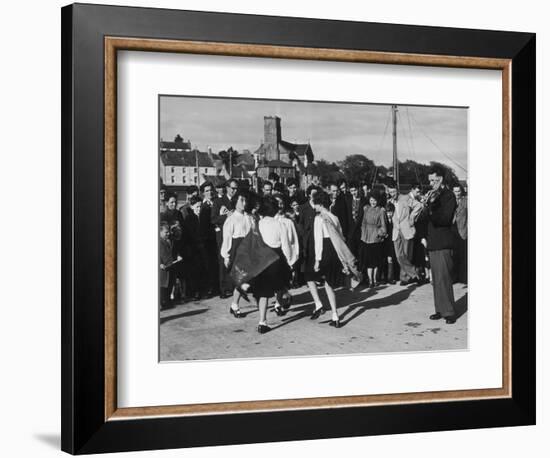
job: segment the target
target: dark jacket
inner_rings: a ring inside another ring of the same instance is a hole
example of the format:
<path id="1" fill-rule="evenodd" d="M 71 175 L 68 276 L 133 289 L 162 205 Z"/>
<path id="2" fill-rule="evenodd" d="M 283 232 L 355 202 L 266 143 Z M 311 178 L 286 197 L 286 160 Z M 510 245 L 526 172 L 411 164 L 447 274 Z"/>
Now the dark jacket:
<path id="1" fill-rule="evenodd" d="M 200 213 L 199 220 L 199 224 L 200 236 L 205 243 L 215 241 L 215 227 L 211 220 L 212 218 L 213 203 L 211 204 L 206 201 L 203 201 Z"/>
<path id="2" fill-rule="evenodd" d="M 454 195 L 449 189 L 444 188 L 434 202 L 431 203 L 428 208 L 428 238 L 427 236 L 428 250 L 431 251 L 445 249 L 451 249 L 454 247 L 453 224 L 453 219 L 456 206 L 456 200 Z"/>
<path id="3" fill-rule="evenodd" d="M 215 199 L 212 206 L 211 211 L 211 221 L 214 226 L 220 229 L 222 229 L 226 219 L 228 215 L 220 215 L 220 209 L 224 206 L 229 210 L 231 210 L 231 203 L 229 198 L 225 194 L 223 197 Z"/>
<path id="4" fill-rule="evenodd" d="M 331 213 L 338 217 L 342 230 L 343 234 L 347 237 L 349 228 L 349 220 L 347 204 L 346 199 L 346 195 L 339 194 L 335 201 L 333 205 L 331 203 L 330 209 Z"/>
<path id="5" fill-rule="evenodd" d="M 350 195 L 351 199 L 346 199 L 348 206 L 348 229 L 347 240 L 350 241 L 354 238 L 361 238 L 361 228 L 364 212 L 364 207 L 367 203 L 365 198 L 361 197 L 359 199 L 357 214 L 355 220 L 353 217 L 353 198 Z"/>
<path id="6" fill-rule="evenodd" d="M 454 220 L 456 227 L 456 229 L 459 235 L 463 240 L 467 240 L 467 233 L 468 229 L 467 224 L 467 197 L 463 196 L 457 203 L 457 207 L 455 213 Z"/>

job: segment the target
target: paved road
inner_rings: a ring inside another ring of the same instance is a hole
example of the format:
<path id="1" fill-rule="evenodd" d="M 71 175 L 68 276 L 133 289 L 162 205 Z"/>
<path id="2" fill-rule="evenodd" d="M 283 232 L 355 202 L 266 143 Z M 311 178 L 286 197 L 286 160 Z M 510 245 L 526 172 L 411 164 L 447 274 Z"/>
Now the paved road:
<path id="1" fill-rule="evenodd" d="M 432 286 L 428 285 L 403 287 L 398 285 L 381 286 L 373 290 L 365 289 L 352 292 L 341 288 L 337 293 L 338 307 L 342 328 L 336 329 L 328 325 L 332 314 L 328 311 L 317 320 L 309 319 L 314 304 L 306 286 L 292 291 L 293 305 L 285 316 L 279 317 L 274 312 L 268 311 L 268 324 L 273 328 L 270 332 L 261 335 L 257 333 L 258 312 L 255 304 L 241 303 L 241 310 L 247 315 L 239 320 L 229 314 L 230 299 L 222 300 L 218 298 L 180 304 L 174 308 L 160 313 L 161 360 L 166 361 L 311 355 L 444 350 L 467 349 L 467 287 L 458 283 L 454 288 L 456 301 L 461 315 L 455 324 L 449 325 L 442 320 L 436 321 L 429 320 L 428 316 L 434 312 Z M 321 298 L 328 308 L 328 300 L 321 289 Z"/>

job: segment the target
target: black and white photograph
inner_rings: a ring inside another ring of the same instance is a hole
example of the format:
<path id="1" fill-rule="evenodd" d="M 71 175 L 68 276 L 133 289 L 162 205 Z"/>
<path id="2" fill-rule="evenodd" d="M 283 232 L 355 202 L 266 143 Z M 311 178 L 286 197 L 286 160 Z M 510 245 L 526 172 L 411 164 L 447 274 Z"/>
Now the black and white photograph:
<path id="1" fill-rule="evenodd" d="M 159 95 L 159 361 L 174 361 L 462 350 L 468 350 L 468 107 L 282 100 Z"/>

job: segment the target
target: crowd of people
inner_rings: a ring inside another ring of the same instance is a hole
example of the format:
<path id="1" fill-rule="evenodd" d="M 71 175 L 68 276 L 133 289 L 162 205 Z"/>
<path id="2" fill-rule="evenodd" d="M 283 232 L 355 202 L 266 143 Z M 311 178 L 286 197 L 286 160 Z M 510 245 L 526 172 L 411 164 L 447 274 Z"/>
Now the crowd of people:
<path id="1" fill-rule="evenodd" d="M 357 183 L 342 179 L 323 188 L 312 185 L 305 190 L 300 189 L 296 180 L 289 178 L 283 186 L 276 174 L 271 174 L 257 193 L 250 189 L 249 182 L 232 179 L 215 185 L 209 182 L 189 190 L 186 202 L 178 208 L 178 199 L 164 188 L 160 189 L 160 301 L 162 309 L 171 307 L 175 301 L 198 300 L 211 297 L 232 298 L 229 313 L 236 318 L 241 318 L 240 301 L 255 298 L 259 311 L 258 333 L 268 332 L 267 311 L 273 299 L 273 311 L 279 315 L 286 314 L 291 302 L 290 290 L 307 284 L 314 303 L 310 319 L 316 319 L 326 311 L 317 288 L 323 284 L 332 314 L 330 325 L 338 329 L 340 325 L 335 289 L 350 286 L 353 278 L 368 289 L 398 282 L 405 287 L 414 284 L 433 283 L 435 311 L 429 318 L 433 320 L 442 319 L 451 325 L 457 318 L 453 289 L 454 282 L 467 283 L 467 199 L 460 183 L 445 183 L 445 169 L 435 166 L 429 172 L 429 185 L 413 184 L 408 193 L 402 193 L 392 179 L 371 189 L 367 182 Z"/>

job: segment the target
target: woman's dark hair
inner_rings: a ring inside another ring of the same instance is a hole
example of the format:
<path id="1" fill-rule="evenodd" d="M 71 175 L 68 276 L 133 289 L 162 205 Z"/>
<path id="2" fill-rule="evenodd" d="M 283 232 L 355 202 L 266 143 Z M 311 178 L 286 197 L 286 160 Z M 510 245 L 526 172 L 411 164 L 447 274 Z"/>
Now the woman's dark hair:
<path id="1" fill-rule="evenodd" d="M 249 211 L 250 197 L 250 193 L 246 190 L 238 189 L 235 193 L 231 199 L 231 209 L 235 209 L 237 201 L 241 196 L 246 199 L 247 203 L 245 210 L 245 211 Z"/>
<path id="2" fill-rule="evenodd" d="M 306 196 L 309 198 L 313 190 L 319 192 L 320 190 L 321 189 L 317 186 L 312 184 L 313 185 L 308 186 L 306 190 Z"/>
<path id="3" fill-rule="evenodd" d="M 263 216 L 273 217 L 278 213 L 279 207 L 278 203 L 275 197 L 271 196 L 264 196 L 261 201 L 260 206 L 258 213 Z"/>
<path id="4" fill-rule="evenodd" d="M 359 183 L 356 181 L 351 181 L 349 184 L 349 189 L 355 188 L 356 189 L 360 189 Z"/>
<path id="5" fill-rule="evenodd" d="M 374 198 L 377 202 L 377 207 L 380 203 L 380 193 L 377 191 L 374 190 L 370 192 L 367 197 L 367 202 L 370 206 L 370 198 Z"/>
<path id="6" fill-rule="evenodd" d="M 321 205 L 326 208 L 328 208 L 330 204 L 330 199 L 329 195 L 325 192 L 320 190 L 321 191 L 319 191 L 313 195 L 312 201 L 314 205 Z"/>
<path id="7" fill-rule="evenodd" d="M 283 204 L 283 211 L 287 211 L 289 207 L 290 203 L 286 197 L 282 194 L 276 194 L 273 196 L 277 201 L 278 211 L 279 209 L 279 202 L 280 200 Z"/>

